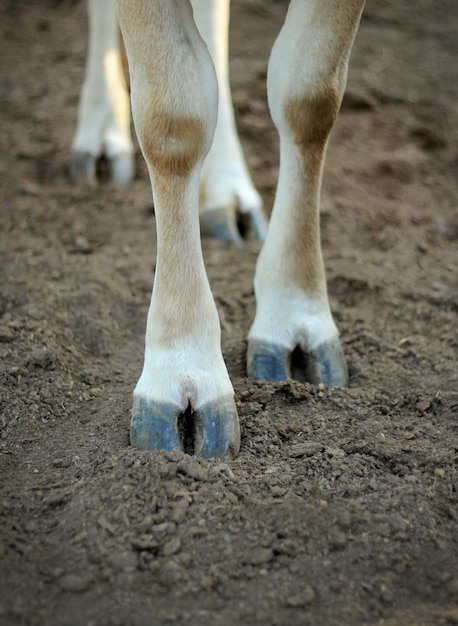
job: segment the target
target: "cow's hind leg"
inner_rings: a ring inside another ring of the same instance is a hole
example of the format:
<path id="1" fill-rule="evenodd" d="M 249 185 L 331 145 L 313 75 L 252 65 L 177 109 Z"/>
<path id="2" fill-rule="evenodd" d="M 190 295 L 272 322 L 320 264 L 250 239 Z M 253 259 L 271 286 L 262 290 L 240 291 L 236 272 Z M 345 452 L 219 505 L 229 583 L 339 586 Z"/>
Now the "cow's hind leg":
<path id="1" fill-rule="evenodd" d="M 239 426 L 232 388 L 221 352 L 219 319 L 204 267 L 199 231 L 199 182 L 202 165 L 210 146 L 216 123 L 217 101 L 217 85 L 212 61 L 193 21 L 189 0 L 117 0 L 118 13 L 130 65 L 132 111 L 138 137 L 151 177 L 157 225 L 157 258 L 155 279 L 147 324 L 144 368 L 135 390 L 130 442 L 137 448 L 177 449 L 203 456 L 229 456 L 237 453 L 240 439 Z"/>
<path id="2" fill-rule="evenodd" d="M 110 179 L 115 184 L 122 185 L 127 184 L 134 178 L 134 151 L 130 131 L 130 104 L 122 67 L 119 31 L 115 7 L 112 0 L 88 0 L 89 24 L 89 40 L 85 79 L 80 98 L 77 125 L 72 148 L 71 172 L 74 183 L 96 185 L 98 162 L 104 156 L 108 162 Z"/>
<path id="3" fill-rule="evenodd" d="M 236 127 L 229 80 L 228 53 L 229 18 L 229 0 L 192 0 L 195 21 L 214 61 L 219 87 L 218 119 L 213 143 L 208 156 L 204 164 L 201 182 L 201 227 L 204 234 L 220 240 L 232 240 L 238 243 L 251 231 L 258 239 L 264 239 L 267 225 L 262 206 L 262 200 L 253 183 L 246 164 Z"/>
<path id="4" fill-rule="evenodd" d="M 328 139 L 339 109 L 346 82 L 348 60 L 364 2 L 360 0 L 292 0 L 283 28 L 273 48 L 268 71 L 268 94 L 271 113 L 280 135 L 280 168 L 277 192 L 266 240 L 258 261 L 255 280 L 257 314 L 249 335 L 248 372 L 251 377 L 273 380 L 282 380 L 294 377 L 335 386 L 348 384 L 348 374 L 336 328 L 329 307 L 319 231 L 319 208 L 322 171 Z"/>

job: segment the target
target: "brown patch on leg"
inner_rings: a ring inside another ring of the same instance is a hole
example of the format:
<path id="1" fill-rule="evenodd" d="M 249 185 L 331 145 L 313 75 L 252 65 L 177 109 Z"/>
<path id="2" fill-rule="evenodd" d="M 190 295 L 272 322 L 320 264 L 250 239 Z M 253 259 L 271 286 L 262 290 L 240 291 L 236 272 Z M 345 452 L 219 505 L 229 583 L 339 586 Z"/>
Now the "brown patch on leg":
<path id="1" fill-rule="evenodd" d="M 172 116 L 166 112 L 162 115 L 155 112 L 154 117 L 149 119 L 149 123 L 145 124 L 139 132 L 142 150 L 146 159 L 158 174 L 165 176 L 186 176 L 190 174 L 203 150 L 204 139 L 206 134 L 202 120 L 197 118 Z"/>
<path id="2" fill-rule="evenodd" d="M 324 147 L 326 143 L 337 116 L 340 104 L 340 100 L 334 90 L 330 89 L 312 97 L 299 97 L 289 100 L 285 107 L 285 117 L 294 135 L 296 143 L 301 147 L 301 151 L 310 150 L 309 146 L 312 144 Z"/>

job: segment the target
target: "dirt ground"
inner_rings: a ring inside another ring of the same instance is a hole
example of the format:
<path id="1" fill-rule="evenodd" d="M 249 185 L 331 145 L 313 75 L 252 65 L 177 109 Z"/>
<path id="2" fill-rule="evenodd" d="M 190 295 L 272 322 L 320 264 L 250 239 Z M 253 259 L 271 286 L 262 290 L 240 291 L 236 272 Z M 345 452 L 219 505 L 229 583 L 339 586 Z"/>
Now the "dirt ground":
<path id="1" fill-rule="evenodd" d="M 458 625 L 457 249 L 458 135 L 457 0 L 369 0 L 355 46 L 347 93 L 329 150 L 323 190 L 322 232 L 331 300 L 352 377 L 348 390 L 290 382 L 275 384 L 247 380 L 244 372 L 245 338 L 254 314 L 252 281 L 259 244 L 250 240 L 242 248 L 204 241 L 205 259 L 222 322 L 223 350 L 235 388 L 242 429 L 242 449 L 234 462 L 204 461 L 177 453 L 133 451 L 128 444 L 131 393 L 142 367 L 144 329 L 154 271 L 154 218 L 146 169 L 138 154 L 138 176 L 130 189 L 77 190 L 69 182 L 68 161 L 85 58 L 86 16 L 82 2 L 3 0 L 0 7 L 1 152 L 0 437 L 0 625 L 149 626 L 153 624 L 232 625 Z M 277 139 L 265 102 L 266 62 L 288 4 L 283 0 L 234 0 L 231 31 L 234 98 L 240 131 L 254 178 L 270 210 L 277 177 Z"/>

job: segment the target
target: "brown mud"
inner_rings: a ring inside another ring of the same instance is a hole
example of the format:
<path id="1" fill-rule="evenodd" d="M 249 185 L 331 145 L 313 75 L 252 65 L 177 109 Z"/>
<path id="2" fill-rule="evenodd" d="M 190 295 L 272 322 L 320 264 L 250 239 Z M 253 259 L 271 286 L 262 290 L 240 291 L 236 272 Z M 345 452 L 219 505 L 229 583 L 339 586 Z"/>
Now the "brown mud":
<path id="1" fill-rule="evenodd" d="M 242 428 L 241 454 L 232 462 L 204 461 L 180 454 L 136 452 L 127 445 L 131 394 L 141 368 L 144 330 L 155 259 L 154 215 L 145 166 L 138 155 L 138 177 L 128 190 L 76 189 L 69 184 L 68 161 L 85 58 L 86 20 L 84 3 L 3 0 L 0 9 L 1 108 L 0 307 L 0 624 L 60 626 L 182 624 L 438 625 L 458 624 L 457 250 L 458 130 L 458 5 L 455 0 L 369 1 L 355 45 L 346 97 L 329 148 L 323 188 L 322 233 L 331 301 L 352 377 L 348 390 L 290 382 L 275 384 L 249 381 L 245 375 L 245 338 L 254 314 L 252 280 L 259 243 L 250 240 L 242 248 L 204 241 L 205 260 L 222 321 L 224 354 L 234 384 Z M 284 0 L 234 0 L 231 31 L 234 98 L 240 131 L 253 175 L 269 210 L 272 204 L 277 172 L 277 139 L 264 98 L 267 57 L 287 7 Z"/>

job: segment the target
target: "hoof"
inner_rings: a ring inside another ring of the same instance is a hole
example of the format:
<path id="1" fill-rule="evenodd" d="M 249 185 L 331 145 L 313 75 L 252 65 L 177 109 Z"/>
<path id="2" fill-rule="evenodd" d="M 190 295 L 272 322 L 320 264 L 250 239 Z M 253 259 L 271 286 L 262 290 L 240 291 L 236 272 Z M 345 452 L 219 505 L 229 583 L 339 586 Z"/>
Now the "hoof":
<path id="1" fill-rule="evenodd" d="M 248 377 L 268 381 L 284 381 L 291 378 L 290 352 L 282 346 L 256 340 L 249 340 L 248 344 L 247 361 L 247 369 Z"/>
<path id="2" fill-rule="evenodd" d="M 267 223 L 261 209 L 244 212 L 230 208 L 221 208 L 205 209 L 200 216 L 201 231 L 203 235 L 220 241 L 232 241 L 240 245 L 252 230 L 258 240 L 264 240 L 267 228 Z"/>
<path id="3" fill-rule="evenodd" d="M 97 168 L 97 158 L 88 153 L 78 152 L 73 152 L 70 167 L 71 178 L 74 184 L 81 186 L 88 185 L 94 187 L 97 183 L 97 178 L 96 174 Z"/>
<path id="4" fill-rule="evenodd" d="M 339 339 L 327 341 L 305 354 L 297 347 L 293 352 L 283 346 L 252 339 L 248 342 L 247 365 L 248 376 L 252 378 L 270 381 L 283 381 L 293 378 L 304 382 L 323 383 L 331 387 L 348 386 L 349 382 L 348 372 Z"/>
<path id="5" fill-rule="evenodd" d="M 339 339 L 338 338 L 319 345 L 308 355 L 308 369 L 314 373 L 318 383 L 319 381 L 330 387 L 347 387 L 349 384 L 349 378 L 347 366 Z"/>
<path id="6" fill-rule="evenodd" d="M 176 405 L 158 402 L 149 402 L 139 398 L 134 398 L 131 425 L 131 445 L 138 449 L 178 450 L 201 457 L 235 457 L 239 450 L 240 444 L 240 428 L 236 409 L 233 399 L 228 399 L 218 403 L 210 403 L 194 410 L 190 407 L 184 411 Z"/>
<path id="7" fill-rule="evenodd" d="M 128 184 L 133 180 L 135 173 L 135 166 L 133 154 L 129 152 L 121 153 L 108 158 L 97 157 L 91 154 L 83 152 L 73 152 L 70 168 L 71 176 L 73 183 L 80 186 L 88 185 L 94 187 L 98 185 L 99 164 L 103 161 L 107 163 L 108 177 L 113 184 L 119 186 L 123 186 Z"/>
<path id="8" fill-rule="evenodd" d="M 135 176 L 135 166 L 134 155 L 129 152 L 125 152 L 113 156 L 109 159 L 111 174 L 111 182 L 117 186 L 125 186 L 131 183 Z"/>

